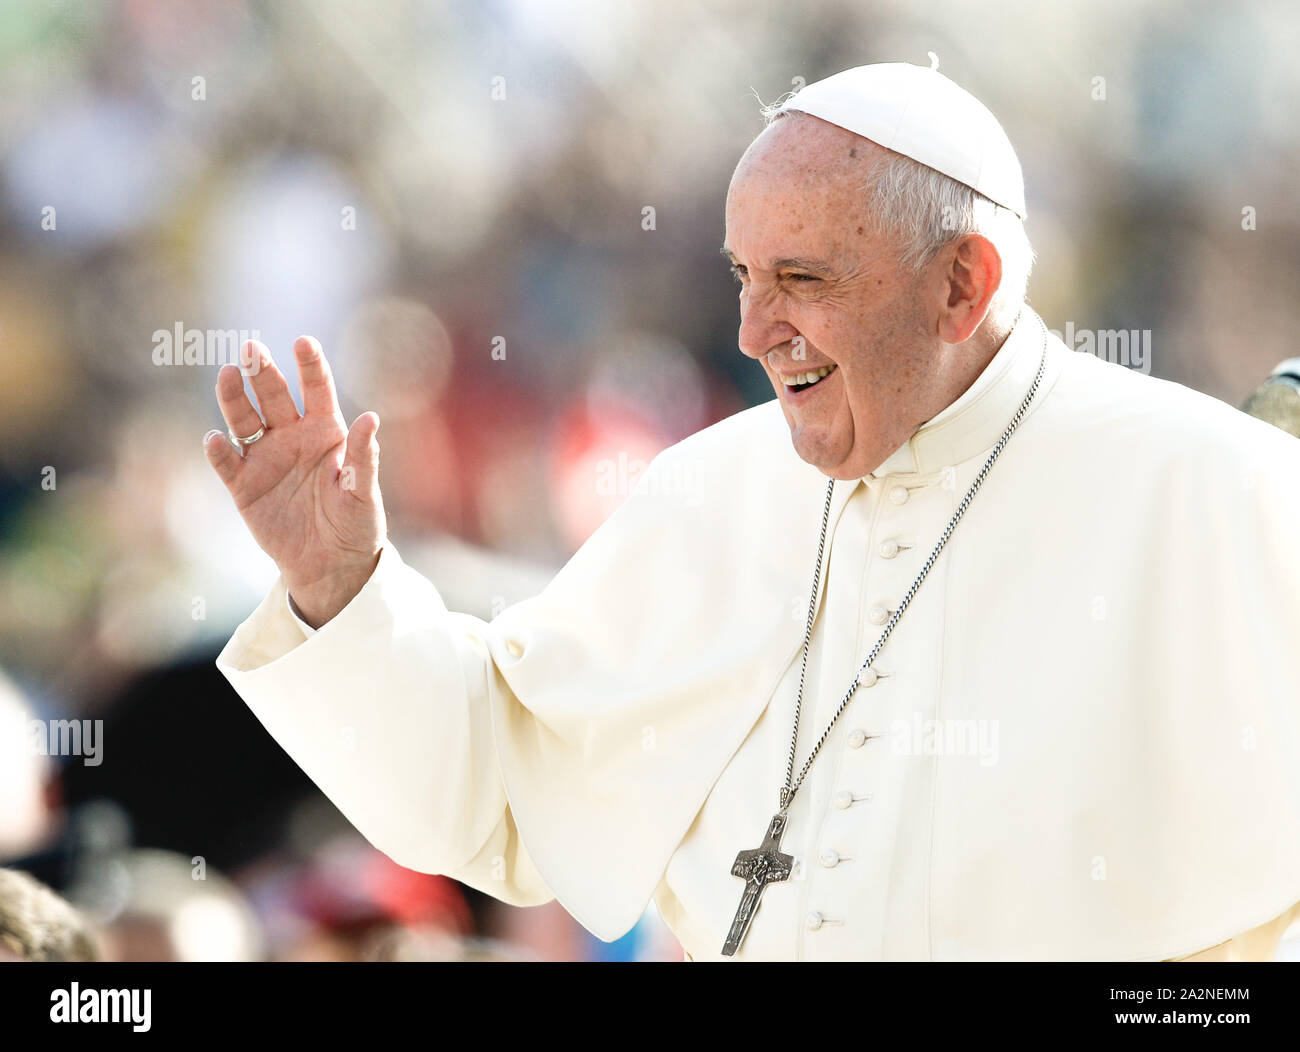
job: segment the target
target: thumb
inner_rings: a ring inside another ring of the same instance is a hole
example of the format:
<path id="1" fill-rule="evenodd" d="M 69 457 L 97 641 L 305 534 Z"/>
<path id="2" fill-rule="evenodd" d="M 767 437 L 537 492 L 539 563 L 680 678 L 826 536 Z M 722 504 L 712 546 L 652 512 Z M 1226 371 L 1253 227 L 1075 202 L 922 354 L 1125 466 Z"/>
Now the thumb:
<path id="1" fill-rule="evenodd" d="M 379 456 L 379 447 L 376 436 L 379 425 L 378 415 L 371 410 L 356 418 L 348 433 L 343 468 L 345 475 L 350 474 L 355 481 L 355 487 L 358 493 L 365 492 L 377 484 Z"/>

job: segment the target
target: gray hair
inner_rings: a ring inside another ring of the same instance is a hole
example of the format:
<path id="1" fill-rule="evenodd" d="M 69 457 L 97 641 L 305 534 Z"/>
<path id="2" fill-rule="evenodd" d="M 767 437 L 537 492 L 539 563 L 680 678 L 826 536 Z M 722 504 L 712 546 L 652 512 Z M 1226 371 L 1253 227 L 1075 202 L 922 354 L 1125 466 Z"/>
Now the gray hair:
<path id="1" fill-rule="evenodd" d="M 864 189 L 869 195 L 869 213 L 876 232 L 893 240 L 898 247 L 899 262 L 917 274 L 949 243 L 973 233 L 987 238 L 997 250 L 1002 263 L 1002 280 L 990 306 L 989 316 L 998 330 L 1009 329 L 1022 309 L 1034 255 L 1020 216 L 956 180 L 895 151 L 887 151 L 873 167 Z M 806 116 L 801 110 L 781 111 L 782 99 L 761 109 L 766 126 L 785 116 Z"/>

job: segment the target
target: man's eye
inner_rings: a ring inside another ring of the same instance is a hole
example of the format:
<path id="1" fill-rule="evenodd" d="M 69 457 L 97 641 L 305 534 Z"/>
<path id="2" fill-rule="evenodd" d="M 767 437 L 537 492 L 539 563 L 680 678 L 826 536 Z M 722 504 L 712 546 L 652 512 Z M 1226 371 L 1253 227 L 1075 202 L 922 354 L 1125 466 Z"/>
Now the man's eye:
<path id="1" fill-rule="evenodd" d="M 817 276 L 813 275 L 797 273 L 786 275 L 793 280 L 801 282 L 814 282 L 820 280 Z"/>
<path id="2" fill-rule="evenodd" d="M 733 264 L 730 268 L 732 276 L 738 281 L 742 282 L 748 276 L 746 268 Z"/>

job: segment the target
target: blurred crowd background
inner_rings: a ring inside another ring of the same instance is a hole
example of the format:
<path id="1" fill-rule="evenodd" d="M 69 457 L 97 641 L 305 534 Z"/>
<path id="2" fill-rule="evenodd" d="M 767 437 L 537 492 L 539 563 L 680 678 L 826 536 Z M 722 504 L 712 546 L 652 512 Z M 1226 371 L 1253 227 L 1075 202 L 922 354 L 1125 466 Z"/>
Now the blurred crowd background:
<path id="1" fill-rule="evenodd" d="M 599 943 L 556 906 L 512 910 L 447 879 L 401 870 L 361 839 L 261 728 L 213 666 L 214 655 L 275 579 L 200 452 L 203 433 L 222 424 L 212 392 L 219 361 L 159 363 L 159 332 L 255 333 L 285 362 L 298 333 L 319 337 L 335 368 L 347 417 L 379 411 L 383 486 L 394 541 L 455 608 L 487 618 L 539 589 L 622 499 L 642 466 L 664 446 L 773 394 L 760 368 L 737 352 L 735 287 L 720 254 L 725 191 L 735 161 L 760 128 L 759 104 L 853 64 L 939 57 L 940 69 L 986 102 L 1006 127 L 1024 165 L 1036 263 L 1029 299 L 1052 327 L 1149 329 L 1152 371 L 1239 405 L 1278 360 L 1296 355 L 1300 142 L 1300 16 L 1290 2 L 1180 3 L 1152 0 L 978 3 L 503 0 L 63 3 L 11 0 L 0 8 L 0 667 L 1 671 L 0 862 L 35 876 L 81 909 L 108 959 L 678 959 L 681 951 L 652 912 L 622 941 Z M 102 720 L 99 756 L 47 756 L 15 727 Z"/>

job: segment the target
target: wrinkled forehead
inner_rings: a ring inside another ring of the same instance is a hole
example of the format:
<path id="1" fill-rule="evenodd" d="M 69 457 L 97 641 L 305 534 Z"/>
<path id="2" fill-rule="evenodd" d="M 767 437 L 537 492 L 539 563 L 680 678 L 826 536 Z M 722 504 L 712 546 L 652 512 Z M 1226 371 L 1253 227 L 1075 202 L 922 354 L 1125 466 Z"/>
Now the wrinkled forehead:
<path id="1" fill-rule="evenodd" d="M 778 118 L 751 143 L 735 169 L 727 194 L 726 219 L 728 245 L 738 254 L 754 254 L 756 264 L 770 250 L 782 255 L 806 255 L 816 252 L 840 251 L 869 234 L 866 190 L 874 163 L 886 152 L 870 141 L 812 116 L 800 115 Z"/>
<path id="2" fill-rule="evenodd" d="M 885 152 L 871 141 L 820 119 L 796 111 L 772 121 L 750 144 L 740 158 L 732 177 L 731 188 L 757 180 L 770 180 L 793 183 L 805 188 L 831 189 L 866 183 L 875 159 Z"/>

